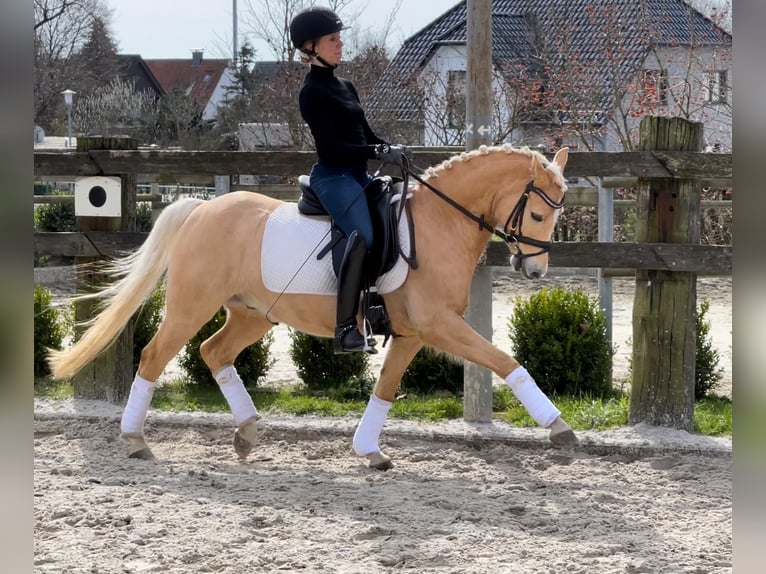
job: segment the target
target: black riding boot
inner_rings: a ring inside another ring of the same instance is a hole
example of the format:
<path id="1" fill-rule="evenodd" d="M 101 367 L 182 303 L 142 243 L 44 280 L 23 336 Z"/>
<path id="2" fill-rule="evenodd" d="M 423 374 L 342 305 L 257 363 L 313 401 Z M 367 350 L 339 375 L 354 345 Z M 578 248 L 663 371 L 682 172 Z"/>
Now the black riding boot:
<path id="1" fill-rule="evenodd" d="M 344 255 L 339 271 L 339 285 L 337 301 L 337 314 L 334 344 L 334 353 L 339 354 L 363 351 L 366 343 L 364 336 L 359 332 L 357 325 L 357 315 L 359 308 L 359 301 L 364 277 L 367 248 L 366 242 L 354 230 L 348 238 Z M 374 345 L 375 341 L 371 339 L 370 343 Z"/>

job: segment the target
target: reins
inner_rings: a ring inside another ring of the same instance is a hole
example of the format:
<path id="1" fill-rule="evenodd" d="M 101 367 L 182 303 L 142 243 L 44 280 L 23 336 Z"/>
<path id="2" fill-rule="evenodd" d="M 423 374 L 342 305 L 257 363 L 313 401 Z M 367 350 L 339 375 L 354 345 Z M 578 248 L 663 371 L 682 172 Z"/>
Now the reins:
<path id="1" fill-rule="evenodd" d="M 515 246 L 517 251 L 515 255 L 522 259 L 535 256 L 549 251 L 552 244 L 552 241 L 543 241 L 522 235 L 521 227 L 524 212 L 530 193 L 535 193 L 540 197 L 550 206 L 555 209 L 563 207 L 565 201 L 557 202 L 553 201 L 544 191 L 534 185 L 534 179 L 528 182 L 524 191 L 509 215 L 502 231 L 488 224 L 483 214 L 478 216 L 423 179 L 410 169 L 410 165 L 422 171 L 420 167 L 408 163 L 402 170 L 405 174 L 405 186 L 407 181 L 406 176 L 411 175 L 414 179 L 427 188 L 441 199 L 460 212 L 468 218 L 478 224 L 480 230 L 485 230 L 501 239 L 510 246 Z M 540 247 L 540 251 L 533 253 L 523 253 L 519 247 L 519 243 Z"/>

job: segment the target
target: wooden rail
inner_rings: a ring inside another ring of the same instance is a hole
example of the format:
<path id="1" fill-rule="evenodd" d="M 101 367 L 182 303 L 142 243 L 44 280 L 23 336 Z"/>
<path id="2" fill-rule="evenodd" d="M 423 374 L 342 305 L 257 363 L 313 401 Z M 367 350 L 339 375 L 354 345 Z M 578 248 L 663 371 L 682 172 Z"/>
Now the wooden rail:
<path id="1" fill-rule="evenodd" d="M 651 269 L 673 271 L 690 271 L 718 275 L 731 273 L 731 247 L 693 244 L 568 242 L 553 243 L 550 253 L 550 266 L 558 267 L 603 268 L 607 261 L 610 268 Z M 136 232 L 120 232 L 89 231 L 85 232 L 38 232 L 34 234 L 34 251 L 37 253 L 60 256 L 114 257 L 127 254 L 141 245 L 147 234 Z M 488 245 L 484 266 L 509 266 L 509 251 L 503 242 L 493 241 Z"/>
<path id="2" fill-rule="evenodd" d="M 288 183 L 254 187 L 234 184 L 234 188 L 268 190 L 268 194 L 291 202 L 297 198 L 296 177 L 309 171 L 315 159 L 315 152 L 253 152 L 133 150 L 115 151 L 98 149 L 85 152 L 35 152 L 34 157 L 34 173 L 37 178 L 53 179 L 97 175 L 131 174 L 141 181 L 205 183 L 222 174 L 256 174 L 260 176 L 275 176 Z M 688 191 L 690 182 L 696 187 L 705 185 L 727 186 L 732 182 L 732 155 L 690 151 L 650 151 L 610 153 L 594 152 L 571 152 L 566 169 L 567 178 L 596 178 L 602 189 L 630 185 L 638 188 L 641 201 L 617 200 L 581 185 L 579 180 L 571 186 L 566 202 L 571 206 L 599 206 L 599 221 L 604 207 L 603 197 L 609 197 L 608 214 L 615 207 L 636 207 L 638 213 L 645 218 L 647 186 L 660 186 L 664 195 L 680 181 Z M 692 241 L 668 242 L 645 241 L 632 243 L 612 243 L 600 234 L 601 242 L 555 242 L 550 253 L 550 266 L 557 267 L 597 268 L 603 279 L 611 269 L 613 275 L 630 270 L 638 277 L 658 277 L 658 273 L 674 277 L 686 274 L 731 274 L 732 249 L 728 246 L 701 245 Z M 146 234 L 127 231 L 117 232 L 90 229 L 72 233 L 34 233 L 35 253 L 94 258 L 112 257 L 132 251 L 144 241 Z M 463 149 L 414 149 L 414 163 L 419 168 L 437 164 Z M 491 241 L 482 264 L 486 266 L 509 266 L 509 250 L 503 243 Z M 150 201 L 156 209 L 163 205 L 159 194 L 137 194 L 132 188 L 133 201 Z M 733 202 L 716 200 L 701 202 L 696 198 L 697 208 L 729 208 Z M 35 202 L 72 202 L 71 196 L 35 196 Z M 660 406 L 651 415 L 653 420 L 660 420 L 663 410 Z M 665 214 L 661 222 L 664 226 L 673 217 Z M 492 313 L 486 305 L 478 313 Z M 685 428 L 689 421 L 685 418 L 679 424 Z M 634 350 L 634 362 L 641 359 Z M 477 313 L 472 303 L 471 313 Z"/>
<path id="3" fill-rule="evenodd" d="M 309 171 L 316 157 L 314 152 L 296 152 L 182 151 L 140 150 L 134 151 L 98 151 L 86 152 L 34 152 L 34 176 L 79 176 L 110 175 L 124 173 L 149 173 L 162 174 L 166 182 L 182 176 L 188 181 L 190 175 L 206 177 L 224 174 L 253 174 L 295 177 Z M 675 178 L 726 181 L 732 180 L 732 154 L 718 154 L 699 152 L 665 152 L 643 151 L 639 152 L 571 152 L 566 168 L 566 177 Z M 420 168 L 435 165 L 462 151 L 433 151 L 414 148 L 414 164 Z"/>

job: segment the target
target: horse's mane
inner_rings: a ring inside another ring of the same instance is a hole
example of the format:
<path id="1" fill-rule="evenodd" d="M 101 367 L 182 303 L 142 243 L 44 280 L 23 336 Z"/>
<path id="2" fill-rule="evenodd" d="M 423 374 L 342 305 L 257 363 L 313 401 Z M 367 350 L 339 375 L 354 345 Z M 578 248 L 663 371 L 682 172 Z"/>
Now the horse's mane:
<path id="1" fill-rule="evenodd" d="M 436 166 L 430 167 L 426 170 L 423 176 L 424 180 L 437 177 L 443 172 L 452 168 L 456 165 L 465 162 L 467 162 L 476 157 L 496 153 L 519 154 L 531 159 L 536 156 L 547 169 L 553 173 L 556 184 L 566 187 L 565 179 L 557 165 L 551 162 L 541 153 L 526 146 L 519 148 L 515 147 L 510 144 L 504 144 L 497 146 L 487 146 L 483 145 L 476 149 L 469 151 L 459 153 L 444 161 Z"/>

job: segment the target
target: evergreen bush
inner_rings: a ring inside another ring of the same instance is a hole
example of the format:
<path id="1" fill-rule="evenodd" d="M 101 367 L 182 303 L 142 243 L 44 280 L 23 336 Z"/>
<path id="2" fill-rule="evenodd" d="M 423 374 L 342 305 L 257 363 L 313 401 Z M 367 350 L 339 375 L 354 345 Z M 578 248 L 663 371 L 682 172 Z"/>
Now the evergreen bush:
<path id="1" fill-rule="evenodd" d="M 461 395 L 464 389 L 464 372 L 463 363 L 445 354 L 428 347 L 424 347 L 416 355 L 405 371 L 403 375 L 400 387 L 402 391 L 425 395 L 432 394 L 438 391 L 447 391 L 456 396 Z"/>
<path id="2" fill-rule="evenodd" d="M 46 358 L 48 349 L 61 349 L 64 333 L 64 329 L 60 320 L 60 311 L 51 305 L 52 298 L 50 291 L 35 283 L 34 292 L 34 377 L 43 377 L 51 374 Z"/>
<path id="3" fill-rule="evenodd" d="M 697 306 L 696 321 L 695 389 L 695 401 L 709 396 L 722 378 L 722 371 L 719 367 L 720 355 L 713 347 L 710 331 L 711 323 L 704 318 L 709 309 L 709 301 L 704 300 Z"/>
<path id="4" fill-rule="evenodd" d="M 138 202 L 136 206 L 136 232 L 150 232 L 153 226 L 152 217 L 152 206 L 150 202 Z"/>
<path id="5" fill-rule="evenodd" d="M 516 359 L 530 372 L 543 392 L 550 394 L 579 396 L 584 395 L 604 397 L 612 395 L 611 367 L 614 350 L 607 336 L 605 313 L 598 308 L 597 301 L 591 299 L 580 289 L 568 289 L 558 287 L 542 289 L 524 302 L 520 297 L 515 300 L 513 317 L 509 319 L 510 335 Z"/>
<path id="6" fill-rule="evenodd" d="M 219 388 L 212 374 L 200 354 L 200 345 L 224 325 L 226 318 L 226 314 L 222 307 L 211 320 L 206 323 L 190 341 L 186 344 L 179 360 L 180 365 L 190 382 L 201 385 Z M 267 375 L 269 370 L 274 365 L 274 359 L 269 357 L 270 347 L 274 340 L 273 335 L 270 331 L 262 339 L 246 348 L 239 354 L 234 363 L 238 373 L 247 387 L 254 388 Z"/>
<path id="7" fill-rule="evenodd" d="M 291 341 L 289 353 L 296 367 L 298 376 L 309 391 L 322 393 L 338 400 L 367 399 L 371 393 L 374 383 L 369 371 L 369 356 L 361 352 L 335 355 L 333 351 L 333 339 L 314 336 L 290 329 L 289 334 Z"/>

